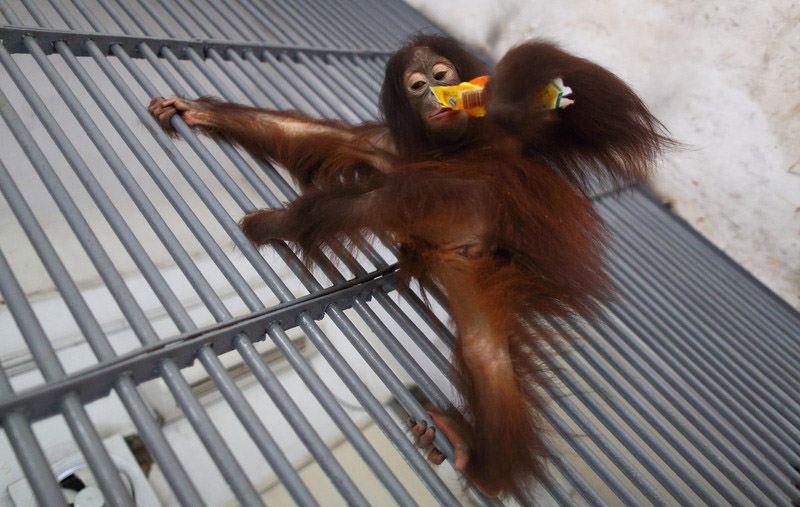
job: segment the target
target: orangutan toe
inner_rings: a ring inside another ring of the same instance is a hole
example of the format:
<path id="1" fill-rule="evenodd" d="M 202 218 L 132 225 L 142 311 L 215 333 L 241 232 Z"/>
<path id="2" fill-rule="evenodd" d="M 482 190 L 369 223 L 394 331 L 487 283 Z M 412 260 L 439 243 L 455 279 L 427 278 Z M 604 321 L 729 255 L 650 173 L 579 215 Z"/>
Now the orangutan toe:
<path id="1" fill-rule="evenodd" d="M 285 209 L 262 209 L 250 213 L 246 215 L 240 220 L 239 225 L 244 234 L 253 244 L 258 246 L 266 244 L 269 240 L 276 239 L 280 239 L 281 226 L 285 212 Z"/>

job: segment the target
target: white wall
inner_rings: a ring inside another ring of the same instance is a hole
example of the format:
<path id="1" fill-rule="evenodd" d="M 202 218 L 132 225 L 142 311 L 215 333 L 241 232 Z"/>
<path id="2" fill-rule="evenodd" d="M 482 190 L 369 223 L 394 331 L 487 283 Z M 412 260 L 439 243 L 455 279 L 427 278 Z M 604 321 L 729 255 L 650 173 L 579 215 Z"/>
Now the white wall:
<path id="1" fill-rule="evenodd" d="M 662 198 L 673 203 L 676 212 L 796 308 L 800 309 L 800 66 L 800 4 L 778 0 L 747 2 L 730 0 L 702 1 L 629 0 L 552 2 L 516 0 L 441 0 L 437 2 L 408 1 L 459 39 L 499 59 L 510 46 L 531 37 L 544 37 L 557 41 L 567 49 L 602 64 L 622 77 L 639 93 L 678 140 L 691 145 L 691 149 L 668 156 L 655 179 L 655 188 Z"/>

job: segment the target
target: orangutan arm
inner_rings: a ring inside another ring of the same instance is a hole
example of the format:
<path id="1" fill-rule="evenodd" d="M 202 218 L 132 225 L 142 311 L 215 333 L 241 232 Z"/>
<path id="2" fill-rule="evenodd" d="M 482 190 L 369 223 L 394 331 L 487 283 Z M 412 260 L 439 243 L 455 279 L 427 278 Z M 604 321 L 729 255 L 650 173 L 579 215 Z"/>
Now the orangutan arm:
<path id="1" fill-rule="evenodd" d="M 509 135 L 521 140 L 526 154 L 556 169 L 573 183 L 586 190 L 593 179 L 618 185 L 631 183 L 648 177 L 656 161 L 664 150 L 679 145 L 667 136 L 666 130 L 629 86 L 613 73 L 587 60 L 569 54 L 550 42 L 532 41 L 513 48 L 502 58 L 487 85 L 487 115 L 491 122 L 499 126 Z M 563 109 L 541 110 L 539 95 L 551 81 L 559 77 L 574 91 L 570 97 L 575 103 Z"/>
<path id="2" fill-rule="evenodd" d="M 374 172 L 390 172 L 394 163 L 394 144 L 385 126 L 380 124 L 367 124 L 355 126 L 332 120 L 313 119 L 296 111 L 273 111 L 225 102 L 206 97 L 194 100 L 177 97 L 168 98 L 153 97 L 148 109 L 168 134 L 177 135 L 170 121 L 174 115 L 179 114 L 187 125 L 209 136 L 242 146 L 255 157 L 276 162 L 287 169 L 303 188 L 314 185 L 322 181 L 342 181 L 355 180 Z"/>

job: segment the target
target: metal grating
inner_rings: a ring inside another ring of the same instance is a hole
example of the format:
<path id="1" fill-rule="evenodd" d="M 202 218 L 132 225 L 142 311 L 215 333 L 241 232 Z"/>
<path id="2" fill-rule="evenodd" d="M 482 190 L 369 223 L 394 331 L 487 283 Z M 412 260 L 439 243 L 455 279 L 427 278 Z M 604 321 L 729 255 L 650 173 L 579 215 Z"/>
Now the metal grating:
<path id="1" fill-rule="evenodd" d="M 426 413 L 409 388 L 416 385 L 426 399 L 443 408 L 452 403 L 447 354 L 452 338 L 440 307 L 430 316 L 417 293 L 396 294 L 391 245 L 365 245 L 357 259 L 346 254 L 310 274 L 284 244 L 260 253 L 249 245 L 233 221 L 250 209 L 279 206 L 296 195 L 285 173 L 226 145 L 200 139 L 176 118 L 182 141 L 168 139 L 146 114 L 150 95 L 217 95 L 229 100 L 359 122 L 374 117 L 383 64 L 399 40 L 431 24 L 401 2 L 330 0 L 316 2 L 105 1 L 39 2 L 0 2 L 5 25 L 0 31 L 1 192 L 0 289 L 4 352 L 0 378 L 0 415 L 6 435 L 1 448 L 15 455 L 40 505 L 64 505 L 49 431 L 67 428 L 109 505 L 143 504 L 116 471 L 120 464 L 106 441 L 109 400 L 113 400 L 151 455 L 159 474 L 149 473 L 163 502 L 190 505 L 268 502 L 277 482 L 298 505 L 498 503 L 460 490 L 444 470 L 433 470 L 408 440 L 400 412 L 422 420 Z M 614 236 L 608 260 L 622 295 L 597 322 L 552 322 L 565 333 L 580 337 L 549 359 L 559 384 L 550 391 L 554 481 L 528 498 L 504 499 L 507 504 L 787 504 L 800 498 L 800 316 L 644 192 L 601 196 L 596 201 Z M 377 426 L 394 447 L 379 447 L 364 428 Z M 331 442 L 339 434 L 357 457 L 347 461 Z M 329 482 L 304 474 L 307 462 L 315 462 Z M 453 448 L 438 434 L 436 443 L 451 457 Z M 208 399 L 208 384 L 221 400 Z"/>

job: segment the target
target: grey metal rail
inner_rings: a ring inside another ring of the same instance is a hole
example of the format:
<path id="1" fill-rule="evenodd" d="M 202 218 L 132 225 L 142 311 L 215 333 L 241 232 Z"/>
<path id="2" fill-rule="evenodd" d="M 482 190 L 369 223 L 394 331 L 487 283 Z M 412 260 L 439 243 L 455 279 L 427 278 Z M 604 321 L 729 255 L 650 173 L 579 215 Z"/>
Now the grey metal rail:
<path id="1" fill-rule="evenodd" d="M 297 195 L 286 173 L 224 144 L 198 138 L 177 116 L 172 120 L 183 141 L 169 139 L 144 109 L 150 95 L 217 95 L 228 100 L 360 122 L 375 119 L 383 64 L 400 41 L 419 29 L 439 30 L 406 5 L 393 0 L 254 1 L 163 0 L 148 2 L 14 0 L 0 3 L 0 66 L 0 130 L 14 149 L 0 153 L 0 192 L 26 244 L 0 247 L 0 291 L 24 349 L 43 381 L 15 391 L 13 370 L 0 367 L 0 423 L 37 500 L 47 506 L 64 502 L 35 424 L 60 413 L 110 505 L 134 503 L 102 441 L 100 427 L 85 407 L 111 396 L 119 399 L 179 504 L 203 505 L 215 484 L 228 484 L 228 497 L 248 506 L 264 502 L 259 482 L 274 476 L 298 505 L 329 503 L 303 474 L 281 428 L 259 413 L 260 399 L 269 400 L 344 501 L 361 506 L 373 501 L 365 482 L 325 442 L 331 430 L 341 434 L 391 498 L 403 506 L 434 500 L 447 506 L 469 501 L 499 503 L 476 494 L 470 498 L 441 478 L 413 446 L 398 417 L 376 395 L 365 371 L 413 418 L 433 422 L 408 387 L 413 382 L 429 402 L 445 411 L 455 406 L 447 379 L 453 367 L 446 355 L 454 338 L 432 293 L 433 312 L 413 290 L 397 295 L 393 246 L 363 241 L 356 256 L 341 249 L 311 273 L 285 244 L 275 242 L 267 255 L 252 248 L 234 222 L 252 208 L 280 206 Z M 599 197 L 595 203 L 612 232 L 608 263 L 621 294 L 596 321 L 550 322 L 567 338 L 546 360 L 559 382 L 544 393 L 554 401 L 544 415 L 553 429 L 546 439 L 553 455 L 552 480 L 528 496 L 503 501 L 524 504 L 787 504 L 800 498 L 800 315 L 641 190 Z M 19 266 L 34 258 L 53 287 L 49 293 L 70 315 L 97 361 L 78 371 L 66 364 Z M 215 479 L 196 477 L 139 386 L 153 379 L 163 381 L 215 468 Z M 96 281 L 140 343 L 120 354 L 85 286 L 74 274 L 76 265 L 58 246 L 67 233 L 96 275 Z M 267 468 L 253 462 L 184 376 L 196 359 Z M 378 450 L 329 382 L 338 378 L 395 450 Z M 297 386 L 306 386 L 308 401 L 258 351 L 267 336 L 282 355 Z M 246 393 L 221 358 L 236 354 L 261 391 Z M 332 373 L 326 374 L 286 334 L 299 327 Z M 49 200 L 68 230 L 55 230 L 40 213 L 39 201 Z M 390 457 L 397 452 L 428 492 L 412 488 Z M 330 421 L 327 426 L 303 413 L 312 401 Z M 439 431 L 434 442 L 452 461 L 453 447 Z M 39 181 L 22 180 L 19 164 L 31 167 Z M 135 211 L 153 239 L 132 224 Z M 182 283 L 166 273 L 174 265 Z"/>

